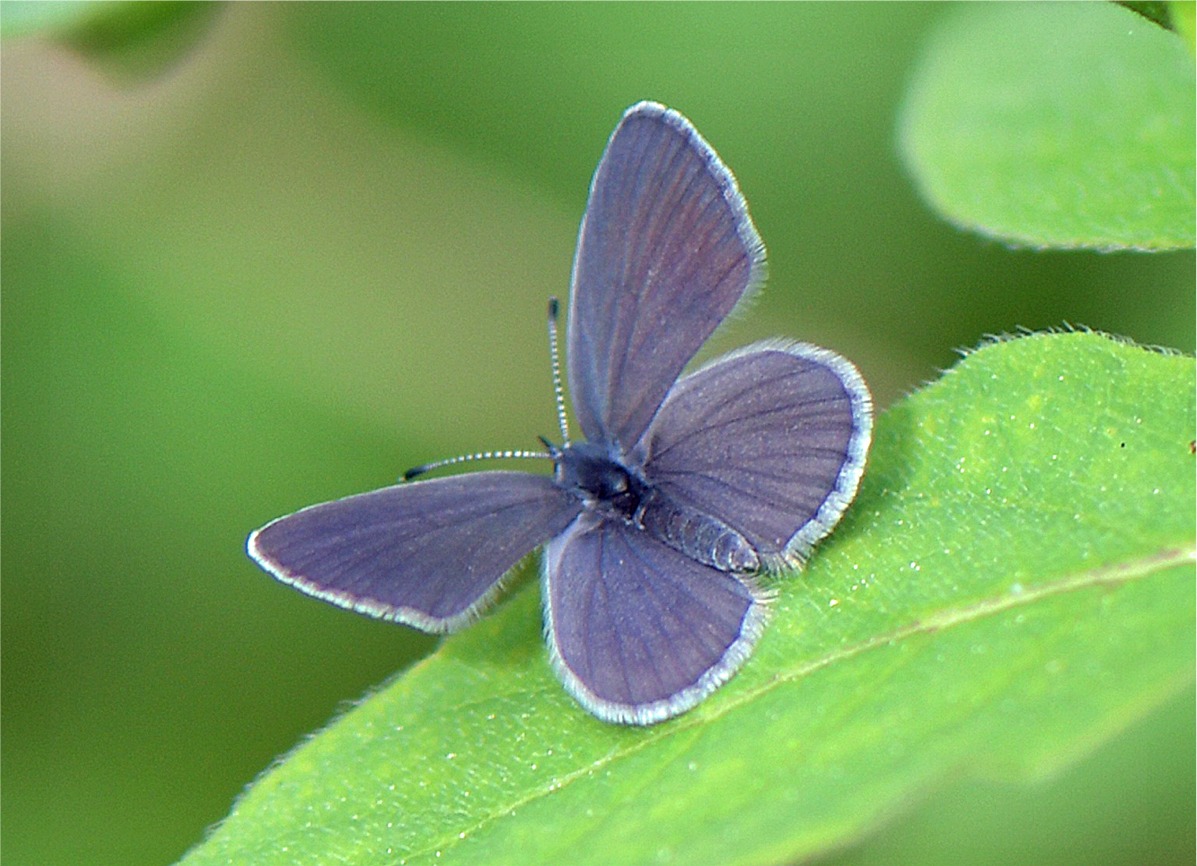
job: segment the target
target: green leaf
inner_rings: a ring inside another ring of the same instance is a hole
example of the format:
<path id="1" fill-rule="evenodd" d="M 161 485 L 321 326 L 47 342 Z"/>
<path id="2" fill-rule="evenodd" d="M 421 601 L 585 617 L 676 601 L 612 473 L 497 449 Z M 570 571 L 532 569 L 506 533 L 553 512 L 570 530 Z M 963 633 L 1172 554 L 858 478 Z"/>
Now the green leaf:
<path id="1" fill-rule="evenodd" d="M 528 586 L 497 612 L 356 706 L 258 780 L 219 829 L 184 861 L 191 866 L 210 863 L 789 863 L 844 845 L 903 805 L 960 775 L 1011 780 L 1037 779 L 1073 761 L 1188 686 L 1194 668 L 1194 359 L 1150 351 L 1092 333 L 1031 336 L 985 345 L 934 383 L 883 414 L 862 492 L 846 520 L 802 574 L 779 578 L 775 618 L 743 672 L 693 712 L 653 728 L 604 725 L 575 706 L 552 676 L 542 646 L 536 588 Z"/>
<path id="2" fill-rule="evenodd" d="M 923 196 L 948 219 L 964 227 L 1018 245 L 1072 248 L 1164 250 L 1193 247 L 1195 222 L 1194 135 L 1195 83 L 1193 57 L 1181 39 L 1123 8 L 1101 4 L 977 4 L 955 10 L 928 43 L 912 79 L 899 122 L 903 157 Z"/>
<path id="3" fill-rule="evenodd" d="M 114 78 L 132 82 L 155 77 L 188 56 L 193 48 L 206 36 L 211 25 L 223 9 L 223 4 L 211 2 L 181 2 L 177 0 L 155 0 L 150 2 L 116 3 L 111 5 L 107 14 L 94 16 L 66 35 L 65 41 L 73 48 L 96 63 Z"/>
<path id="4" fill-rule="evenodd" d="M 1117 4 L 1166 29 L 1172 29 L 1169 3 L 1163 0 L 1127 0 L 1114 0 Z"/>
<path id="5" fill-rule="evenodd" d="M 90 60 L 113 79 L 133 83 L 155 77 L 184 58 L 208 31 L 224 4 L 209 2 L 180 2 L 176 0 L 153 0 L 149 2 L 118 2 L 114 0 L 99 2 L 75 2 L 3 0 L 2 33 L 5 38 L 39 35 L 56 38 Z"/>
<path id="6" fill-rule="evenodd" d="M 1189 0 L 1172 0 L 1168 3 L 1170 20 L 1172 27 L 1184 40 L 1191 56 L 1195 53 L 1195 43 L 1197 43 L 1197 27 L 1195 21 L 1197 5 Z"/>
<path id="7" fill-rule="evenodd" d="M 0 5 L 0 33 L 5 38 L 50 34 L 54 35 L 97 16 L 108 14 L 114 3 L 98 0 L 4 0 Z"/>

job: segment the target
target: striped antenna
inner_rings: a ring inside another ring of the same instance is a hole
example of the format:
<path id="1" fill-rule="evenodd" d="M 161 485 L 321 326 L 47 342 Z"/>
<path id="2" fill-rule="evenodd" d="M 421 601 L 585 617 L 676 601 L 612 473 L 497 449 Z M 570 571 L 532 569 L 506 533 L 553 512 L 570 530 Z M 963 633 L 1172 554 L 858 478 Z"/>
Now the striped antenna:
<path id="1" fill-rule="evenodd" d="M 538 438 L 546 446 L 546 451 L 511 450 L 478 452 L 439 460 L 413 467 L 404 473 L 401 480 L 407 482 L 434 470 L 465 463 L 482 460 L 507 459 L 546 459 L 555 460 L 569 443 L 568 428 L 559 360 L 557 327 L 559 306 L 557 297 L 550 297 L 548 305 L 548 326 L 554 394 L 559 424 L 564 441 L 561 447 L 556 446 L 543 436 Z"/>
<path id="2" fill-rule="evenodd" d="M 561 375 L 558 346 L 558 330 L 557 326 L 559 306 L 557 297 L 550 297 L 548 307 L 548 327 L 551 357 L 552 376 L 556 406 L 559 424 L 563 440 L 563 447 L 569 445 L 569 434 Z"/>
<path id="3" fill-rule="evenodd" d="M 445 467 L 480 460 L 507 459 L 553 459 L 549 452 L 518 450 L 505 450 L 503 451 L 489 451 L 457 456 L 432 462 L 415 467 L 406 471 L 402 477 L 402 481 L 410 481 L 428 472 Z"/>

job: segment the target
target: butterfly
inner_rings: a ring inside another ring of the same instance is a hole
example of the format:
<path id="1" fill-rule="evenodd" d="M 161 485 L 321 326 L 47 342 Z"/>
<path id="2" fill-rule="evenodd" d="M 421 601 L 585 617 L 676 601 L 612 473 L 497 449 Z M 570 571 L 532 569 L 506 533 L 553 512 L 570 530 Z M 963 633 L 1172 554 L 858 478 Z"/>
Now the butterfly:
<path id="1" fill-rule="evenodd" d="M 573 265 L 566 339 L 567 378 L 581 440 L 570 440 L 556 359 L 555 302 L 549 317 L 562 444 L 544 441 L 546 451 L 472 455 L 416 468 L 407 477 L 464 460 L 495 455 L 551 459 L 552 475 L 490 470 L 412 481 L 310 507 L 273 521 L 248 536 L 248 555 L 274 577 L 328 603 L 435 633 L 453 632 L 470 623 L 496 599 L 506 575 L 532 551 L 543 546 L 542 589 L 550 663 L 567 690 L 588 711 L 606 722 L 648 725 L 690 710 L 732 676 L 747 659 L 764 628 L 770 595 L 758 583 L 762 573 L 800 565 L 840 518 L 857 491 L 870 441 L 872 410 L 868 388 L 854 365 L 829 350 L 789 340 L 768 340 L 740 349 L 683 375 L 684 368 L 733 309 L 765 281 L 765 250 L 732 173 L 684 116 L 655 102 L 629 107 L 614 131 L 593 177 Z"/>

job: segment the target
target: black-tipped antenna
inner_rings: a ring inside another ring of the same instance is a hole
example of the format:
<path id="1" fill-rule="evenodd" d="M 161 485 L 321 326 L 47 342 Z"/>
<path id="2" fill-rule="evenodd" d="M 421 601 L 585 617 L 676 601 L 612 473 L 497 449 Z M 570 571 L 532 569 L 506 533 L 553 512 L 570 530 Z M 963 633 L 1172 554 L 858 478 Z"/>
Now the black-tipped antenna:
<path id="1" fill-rule="evenodd" d="M 402 481 L 410 481 L 419 476 L 437 469 L 458 464 L 480 460 L 503 459 L 552 459 L 552 454 L 547 452 L 520 450 L 506 450 L 481 452 L 453 457 L 424 464 L 407 470 L 402 477 Z"/>
<path id="2" fill-rule="evenodd" d="M 407 482 L 435 470 L 468 462 L 497 459 L 557 459 L 563 448 L 569 445 L 569 435 L 559 361 L 557 327 L 559 305 L 557 297 L 550 297 L 548 305 L 548 327 L 552 368 L 552 378 L 559 424 L 564 442 L 562 446 L 557 446 L 544 437 L 539 437 L 546 451 L 511 450 L 478 452 L 439 460 L 416 466 L 404 472 L 401 480 Z"/>
<path id="3" fill-rule="evenodd" d="M 570 442 L 559 359 L 557 328 L 559 306 L 557 297 L 550 297 L 548 305 L 548 327 L 551 357 L 552 377 L 558 419 L 563 441 L 563 447 L 568 446 Z"/>

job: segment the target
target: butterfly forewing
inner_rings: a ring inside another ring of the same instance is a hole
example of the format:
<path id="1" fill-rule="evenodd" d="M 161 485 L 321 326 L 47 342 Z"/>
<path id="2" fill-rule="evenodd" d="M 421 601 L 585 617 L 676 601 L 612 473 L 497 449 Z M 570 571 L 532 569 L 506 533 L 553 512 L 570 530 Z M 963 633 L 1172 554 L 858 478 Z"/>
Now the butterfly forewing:
<path id="1" fill-rule="evenodd" d="M 764 277 L 764 249 L 731 173 L 688 121 L 679 114 L 650 102 L 630 108 L 613 134 L 595 174 L 580 233 L 573 273 L 567 355 L 569 381 L 577 419 L 589 440 L 632 447 L 638 441 L 679 373 L 748 289 L 756 287 Z"/>
<path id="2" fill-rule="evenodd" d="M 803 344 L 779 341 L 750 347 L 716 361 L 679 381 L 667 398 L 646 437 L 646 477 L 681 504 L 716 517 L 745 535 L 768 564 L 802 560 L 812 545 L 832 528 L 853 496 L 862 471 L 871 427 L 871 405 L 867 389 L 853 366 L 832 352 Z"/>
<path id="3" fill-rule="evenodd" d="M 275 577 L 321 599 L 361 612 L 435 632 L 451 631 L 469 622 L 498 590 L 500 579 L 523 557 L 561 531 L 577 516 L 581 504 L 545 477 L 517 472 L 483 472 L 402 484 L 311 507 L 276 520 L 249 536 L 248 553 Z"/>
<path id="4" fill-rule="evenodd" d="M 763 625 L 764 609 L 755 587 L 722 571 L 703 565 L 624 523 L 587 513 L 565 532 L 548 543 L 545 553 L 544 590 L 551 652 L 555 668 L 573 696 L 594 714 L 608 721 L 647 724 L 667 718 L 690 708 L 731 676 L 748 655 Z"/>

